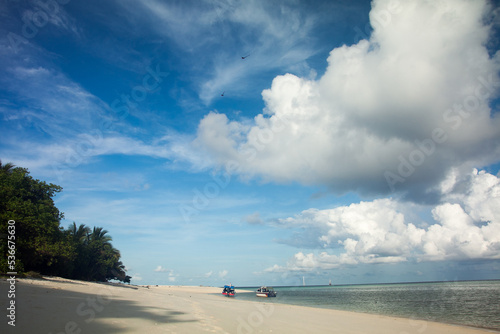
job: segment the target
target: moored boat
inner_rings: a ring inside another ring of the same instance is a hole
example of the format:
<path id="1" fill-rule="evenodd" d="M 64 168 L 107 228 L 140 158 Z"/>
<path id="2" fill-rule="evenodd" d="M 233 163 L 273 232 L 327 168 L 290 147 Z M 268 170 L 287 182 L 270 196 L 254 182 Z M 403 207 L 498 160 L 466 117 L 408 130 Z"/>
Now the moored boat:
<path id="1" fill-rule="evenodd" d="M 225 285 L 222 292 L 223 295 L 229 297 L 235 296 L 235 290 L 234 286 L 230 285 Z"/>
<path id="2" fill-rule="evenodd" d="M 257 288 L 256 295 L 258 297 L 276 297 L 277 294 L 272 287 L 269 287 L 263 286 L 258 289 Z"/>

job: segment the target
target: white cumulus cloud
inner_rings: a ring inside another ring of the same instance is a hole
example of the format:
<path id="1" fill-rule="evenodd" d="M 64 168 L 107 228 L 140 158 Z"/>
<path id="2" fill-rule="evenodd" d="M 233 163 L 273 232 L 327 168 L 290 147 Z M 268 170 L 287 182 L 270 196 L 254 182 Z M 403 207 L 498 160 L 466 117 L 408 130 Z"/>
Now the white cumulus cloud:
<path id="1" fill-rule="evenodd" d="M 305 236 L 316 239 L 318 247 L 324 250 L 318 253 L 297 252 L 285 266 L 276 265 L 266 270 L 271 272 L 290 271 L 304 271 L 335 268 L 344 265 L 362 263 L 383 263 L 413 261 L 465 260 L 466 259 L 500 259 L 500 182 L 500 178 L 485 172 L 475 170 L 465 177 L 465 181 L 457 181 L 453 191 L 447 195 L 450 202 L 435 206 L 432 210 L 433 221 L 414 223 L 408 221 L 406 212 L 411 212 L 410 204 L 402 203 L 392 199 L 382 199 L 369 202 L 362 202 L 327 210 L 309 209 L 293 217 L 278 220 L 280 226 L 292 228 L 306 228 L 316 232 Z"/>
<path id="2" fill-rule="evenodd" d="M 170 270 L 161 266 L 162 265 L 160 265 L 155 268 L 157 269 L 154 269 L 154 272 L 169 272 Z"/>
<path id="3" fill-rule="evenodd" d="M 179 275 L 174 272 L 174 270 L 165 268 L 163 266 L 159 265 L 154 270 L 154 272 L 163 273 L 168 275 L 168 277 L 167 278 L 169 282 L 175 282 L 177 278 Z"/>
<path id="4" fill-rule="evenodd" d="M 364 193 L 385 193 L 402 190 L 423 201 L 424 195 L 437 194 L 434 185 L 444 180 L 450 170 L 488 164 L 497 161 L 500 154 L 500 119 L 488 105 L 498 94 L 499 87 L 500 53 L 490 54 L 486 47 L 491 27 L 484 23 L 491 10 L 487 1 L 403 1 L 375 0 L 370 15 L 373 31 L 370 37 L 350 46 L 344 45 L 331 51 L 326 72 L 320 79 L 312 80 L 287 74 L 275 77 L 270 88 L 262 93 L 267 108 L 250 122 L 231 121 L 226 115 L 212 112 L 200 121 L 193 147 L 204 155 L 214 168 L 222 167 L 247 177 L 259 177 L 267 181 L 325 185 L 337 191 L 358 191 Z"/>
<path id="5" fill-rule="evenodd" d="M 228 272 L 227 270 L 223 270 L 219 272 L 219 276 L 222 280 L 223 279 L 227 276 Z"/>

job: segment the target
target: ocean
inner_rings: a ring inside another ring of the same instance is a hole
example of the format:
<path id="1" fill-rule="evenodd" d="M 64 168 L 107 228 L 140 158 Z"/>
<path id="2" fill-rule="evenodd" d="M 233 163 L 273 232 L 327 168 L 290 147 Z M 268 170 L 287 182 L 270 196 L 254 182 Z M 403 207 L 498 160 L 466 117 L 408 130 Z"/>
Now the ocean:
<path id="1" fill-rule="evenodd" d="M 254 292 L 256 288 L 236 288 L 236 298 L 240 299 L 266 302 L 292 304 L 297 305 L 385 315 L 415 319 L 415 326 L 421 326 L 425 325 L 416 320 L 424 320 L 491 329 L 500 331 L 500 281 L 465 281 L 461 282 L 441 282 L 362 285 L 294 287 L 276 287 L 277 298 L 262 298 L 256 297 Z"/>

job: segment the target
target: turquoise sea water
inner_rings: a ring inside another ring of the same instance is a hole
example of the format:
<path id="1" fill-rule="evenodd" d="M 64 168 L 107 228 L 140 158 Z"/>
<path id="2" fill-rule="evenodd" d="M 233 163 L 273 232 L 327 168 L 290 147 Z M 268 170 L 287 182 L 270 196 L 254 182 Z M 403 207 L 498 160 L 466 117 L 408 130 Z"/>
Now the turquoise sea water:
<path id="1" fill-rule="evenodd" d="M 256 289 L 236 289 L 237 299 L 289 304 L 386 315 L 422 320 L 433 321 L 492 329 L 500 331 L 500 281 L 469 281 L 465 282 L 450 282 L 395 284 L 304 287 L 279 287 L 274 289 L 278 292 L 277 298 L 258 298 L 251 291 Z"/>

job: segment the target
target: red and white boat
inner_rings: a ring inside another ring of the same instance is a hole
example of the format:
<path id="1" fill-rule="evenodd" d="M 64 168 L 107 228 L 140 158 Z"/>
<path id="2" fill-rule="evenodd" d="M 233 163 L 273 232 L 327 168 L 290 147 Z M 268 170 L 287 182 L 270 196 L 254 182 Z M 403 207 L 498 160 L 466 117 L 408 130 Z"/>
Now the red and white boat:
<path id="1" fill-rule="evenodd" d="M 256 295 L 258 297 L 276 297 L 277 294 L 272 287 L 269 287 L 263 286 L 258 289 L 257 288 Z"/>

